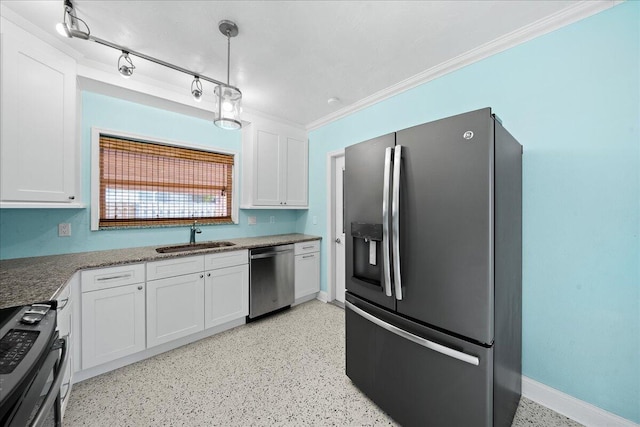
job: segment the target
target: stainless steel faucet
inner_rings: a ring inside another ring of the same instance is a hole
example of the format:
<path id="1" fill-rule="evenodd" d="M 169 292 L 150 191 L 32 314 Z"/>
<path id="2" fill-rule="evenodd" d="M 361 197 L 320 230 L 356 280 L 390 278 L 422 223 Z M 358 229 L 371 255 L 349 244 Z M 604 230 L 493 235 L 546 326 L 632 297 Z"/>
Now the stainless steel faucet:
<path id="1" fill-rule="evenodd" d="M 196 227 L 197 220 L 196 222 L 195 220 L 190 229 L 190 244 L 194 244 L 196 243 L 195 234 L 198 233 L 198 234 L 202 233 L 201 229 Z"/>

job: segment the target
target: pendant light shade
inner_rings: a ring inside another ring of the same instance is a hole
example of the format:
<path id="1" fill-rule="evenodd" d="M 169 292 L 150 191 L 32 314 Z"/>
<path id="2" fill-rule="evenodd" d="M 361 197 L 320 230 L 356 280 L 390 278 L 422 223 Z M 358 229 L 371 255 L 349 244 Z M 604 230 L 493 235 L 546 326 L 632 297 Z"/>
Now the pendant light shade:
<path id="1" fill-rule="evenodd" d="M 240 120 L 242 93 L 236 88 L 224 85 L 217 85 L 214 90 L 216 109 L 214 113 L 214 124 L 222 129 L 233 130 L 241 128 L 242 124 Z"/>
<path id="2" fill-rule="evenodd" d="M 224 20 L 219 23 L 219 29 L 221 33 L 227 37 L 228 46 L 227 59 L 227 85 L 221 84 L 216 86 L 214 90 L 215 99 L 214 124 L 222 129 L 233 130 L 239 129 L 243 126 L 240 119 L 242 95 L 239 89 L 229 85 L 230 55 L 230 38 L 238 35 L 238 28 L 236 24 L 231 21 Z"/>

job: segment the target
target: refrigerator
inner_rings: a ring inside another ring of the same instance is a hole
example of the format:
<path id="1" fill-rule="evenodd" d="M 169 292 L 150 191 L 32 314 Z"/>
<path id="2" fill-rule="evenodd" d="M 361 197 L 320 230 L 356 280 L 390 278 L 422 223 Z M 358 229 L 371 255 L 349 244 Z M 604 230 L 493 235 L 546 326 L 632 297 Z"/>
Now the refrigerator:
<path id="1" fill-rule="evenodd" d="M 405 129 L 345 148 L 344 190 L 346 237 L 346 373 L 353 383 L 384 411 L 403 426 L 510 426 L 521 396 L 521 227 L 522 147 L 506 130 L 489 107 Z"/>

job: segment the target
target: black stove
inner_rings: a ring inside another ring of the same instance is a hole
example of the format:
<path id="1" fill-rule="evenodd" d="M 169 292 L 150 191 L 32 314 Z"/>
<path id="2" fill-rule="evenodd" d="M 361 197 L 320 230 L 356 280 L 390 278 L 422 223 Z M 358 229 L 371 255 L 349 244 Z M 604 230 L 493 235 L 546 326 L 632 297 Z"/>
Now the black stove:
<path id="1" fill-rule="evenodd" d="M 64 365 L 68 359 L 66 341 L 59 340 L 56 328 L 56 301 L 30 305 L 0 309 L 0 426 L 39 426 L 52 419 L 55 425 L 60 425 L 59 394 L 60 382 Z"/>

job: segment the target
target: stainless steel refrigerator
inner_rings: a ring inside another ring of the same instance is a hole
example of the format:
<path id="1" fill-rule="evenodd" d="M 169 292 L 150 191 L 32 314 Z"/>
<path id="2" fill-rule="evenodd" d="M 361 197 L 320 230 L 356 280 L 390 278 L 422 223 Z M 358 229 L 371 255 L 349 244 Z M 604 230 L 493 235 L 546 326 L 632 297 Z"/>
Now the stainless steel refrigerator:
<path id="1" fill-rule="evenodd" d="M 346 285 L 346 372 L 353 383 L 394 419 L 405 426 L 510 426 L 521 395 L 521 169 L 522 147 L 505 129 L 489 107 L 413 127 L 347 147 L 345 161 Z"/>

